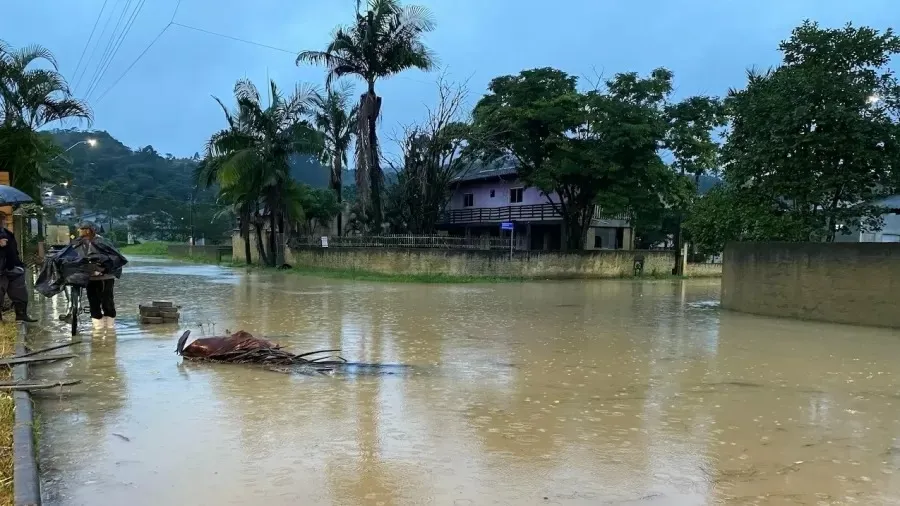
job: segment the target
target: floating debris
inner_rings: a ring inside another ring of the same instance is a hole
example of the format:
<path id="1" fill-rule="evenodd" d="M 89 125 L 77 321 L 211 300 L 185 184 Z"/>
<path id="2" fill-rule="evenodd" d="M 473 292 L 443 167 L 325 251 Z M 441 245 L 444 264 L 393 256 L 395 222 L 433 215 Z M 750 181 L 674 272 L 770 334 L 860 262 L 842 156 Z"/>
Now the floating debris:
<path id="1" fill-rule="evenodd" d="M 308 358 L 313 356 L 341 351 L 336 349 L 314 351 L 301 354 L 294 354 L 284 350 L 279 344 L 262 338 L 257 338 L 244 331 L 238 331 L 230 335 L 199 338 L 185 346 L 190 333 L 189 329 L 180 337 L 176 346 L 176 353 L 189 360 L 218 362 L 223 363 L 256 364 L 275 366 L 306 365 L 316 365 L 327 369 L 327 366 L 348 363 L 342 357 L 334 355 L 327 355 L 316 358 Z"/>

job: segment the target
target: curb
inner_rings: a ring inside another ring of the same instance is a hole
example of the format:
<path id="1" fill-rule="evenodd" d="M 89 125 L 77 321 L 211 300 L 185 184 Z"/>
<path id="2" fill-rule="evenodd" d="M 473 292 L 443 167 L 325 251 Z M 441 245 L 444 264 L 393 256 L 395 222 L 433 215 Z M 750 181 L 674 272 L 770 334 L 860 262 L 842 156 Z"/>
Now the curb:
<path id="1" fill-rule="evenodd" d="M 14 492 L 14 506 L 41 506 L 40 486 L 33 428 L 34 422 L 33 403 L 29 391 L 13 391 L 15 410 L 15 421 L 13 439 L 14 466 L 13 470 Z M 25 335 L 26 331 L 24 323 L 17 323 L 16 355 L 26 354 L 25 343 Z M 28 364 L 18 364 L 13 367 L 13 381 L 23 381 L 28 379 Z"/>

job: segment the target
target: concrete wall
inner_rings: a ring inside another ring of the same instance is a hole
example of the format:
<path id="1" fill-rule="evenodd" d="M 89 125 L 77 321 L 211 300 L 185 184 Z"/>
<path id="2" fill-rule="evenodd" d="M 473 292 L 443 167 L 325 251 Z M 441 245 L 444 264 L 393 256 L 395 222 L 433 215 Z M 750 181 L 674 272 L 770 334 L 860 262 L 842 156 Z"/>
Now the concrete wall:
<path id="1" fill-rule="evenodd" d="M 565 254 L 555 252 L 517 251 L 510 263 L 508 251 L 494 250 L 449 250 L 425 248 L 326 248 L 312 247 L 293 250 L 287 247 L 284 261 L 294 266 L 321 269 L 354 270 L 384 274 L 444 274 L 452 276 L 491 276 L 547 279 L 624 277 L 633 275 L 635 256 L 644 256 L 644 276 L 665 276 L 670 274 L 676 260 L 672 251 L 599 250 Z M 688 264 L 687 275 L 693 277 L 716 277 L 722 275 L 722 264 Z M 244 263 L 244 241 L 236 233 L 231 239 L 234 262 Z M 260 261 L 254 237 L 251 233 L 250 259 L 253 264 Z"/>
<path id="2" fill-rule="evenodd" d="M 844 323 L 893 327 L 900 326 L 900 245 L 877 243 L 734 243 L 727 245 L 723 259 L 722 306 L 728 309 L 756 314 Z"/>
<path id="3" fill-rule="evenodd" d="M 645 256 L 645 275 L 664 275 L 670 272 L 674 258 L 669 252 L 602 251 L 565 254 L 546 252 L 517 252 L 510 262 L 508 252 L 496 251 L 366 248 L 309 248 L 289 252 L 286 256 L 287 262 L 294 266 L 327 269 L 354 270 L 387 274 L 442 274 L 452 276 L 476 276 L 550 279 L 623 277 L 632 275 L 634 256 L 638 254 Z"/>
<path id="4" fill-rule="evenodd" d="M 168 245 L 167 250 L 169 255 L 177 257 L 183 257 L 190 258 L 217 263 L 232 261 L 232 248 L 229 246 L 207 245 L 203 246 L 194 246 L 178 244 L 179 245 Z"/>

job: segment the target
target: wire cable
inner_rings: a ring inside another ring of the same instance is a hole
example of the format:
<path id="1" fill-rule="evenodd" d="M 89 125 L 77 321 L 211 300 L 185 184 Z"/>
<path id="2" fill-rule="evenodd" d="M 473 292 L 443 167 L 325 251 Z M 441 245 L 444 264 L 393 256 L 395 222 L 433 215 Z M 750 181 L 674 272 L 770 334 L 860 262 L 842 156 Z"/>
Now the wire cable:
<path id="1" fill-rule="evenodd" d="M 87 93 L 84 99 L 89 99 L 90 95 L 96 92 L 102 79 L 106 74 L 124 42 L 131 30 L 137 18 L 144 6 L 146 0 L 139 0 L 139 3 L 133 11 L 123 31 L 117 41 L 110 56 L 106 61 L 106 65 L 102 69 L 95 81 L 93 86 Z"/>
<path id="2" fill-rule="evenodd" d="M 200 28 L 176 22 L 172 22 L 173 25 L 188 29 L 232 40 L 273 50 L 295 55 L 299 53 L 299 51 L 294 51 L 248 40 Z"/>
<path id="3" fill-rule="evenodd" d="M 175 22 L 175 18 L 182 1 L 183 0 L 178 0 L 169 23 L 165 26 L 137 57 L 113 83 L 96 99 L 95 104 L 97 104 L 102 101 L 105 97 L 132 69 L 156 43 L 162 36 Z"/>
<path id="4" fill-rule="evenodd" d="M 89 99 L 90 95 L 95 92 L 102 79 L 115 57 L 128 34 L 145 0 L 138 0 L 138 3 L 129 15 L 128 10 L 133 0 L 128 1 L 117 25 L 104 56 L 100 63 L 88 89 L 85 95 L 85 99 Z M 116 32 L 121 24 L 121 23 L 127 16 L 128 19 L 121 31 L 116 36 Z"/>
<path id="5" fill-rule="evenodd" d="M 85 62 L 84 68 L 82 67 L 80 76 L 76 76 L 75 88 L 78 88 L 82 81 L 86 77 L 87 69 L 96 54 L 98 49 L 110 23 L 117 5 L 113 5 L 110 10 L 100 34 L 96 40 L 93 48 L 88 58 Z M 122 0 L 117 0 L 117 4 L 122 2 Z"/>
<path id="6" fill-rule="evenodd" d="M 92 39 L 95 33 L 100 20 L 108 2 L 108 0 L 104 0 L 103 4 L 91 31 L 74 71 L 72 75 L 73 80 L 76 75 L 77 75 L 80 68 L 85 55 Z"/>
<path id="7" fill-rule="evenodd" d="M 164 27 L 150 43 L 125 70 L 93 103 L 97 104 L 103 100 L 103 99 L 130 71 L 146 54 L 172 25 L 171 22 Z"/>

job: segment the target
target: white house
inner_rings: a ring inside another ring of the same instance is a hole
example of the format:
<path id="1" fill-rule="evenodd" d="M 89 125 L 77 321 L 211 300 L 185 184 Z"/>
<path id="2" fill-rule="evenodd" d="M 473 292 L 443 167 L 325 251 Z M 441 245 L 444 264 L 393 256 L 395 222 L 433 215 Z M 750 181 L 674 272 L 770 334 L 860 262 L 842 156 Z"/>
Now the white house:
<path id="1" fill-rule="evenodd" d="M 862 231 L 855 227 L 848 227 L 846 230 L 838 232 L 835 237 L 835 242 L 885 242 L 900 243 L 900 195 L 895 195 L 872 202 L 872 205 L 881 206 L 887 208 L 888 212 L 882 216 L 883 220 L 883 226 L 881 230 L 877 231 Z"/>

